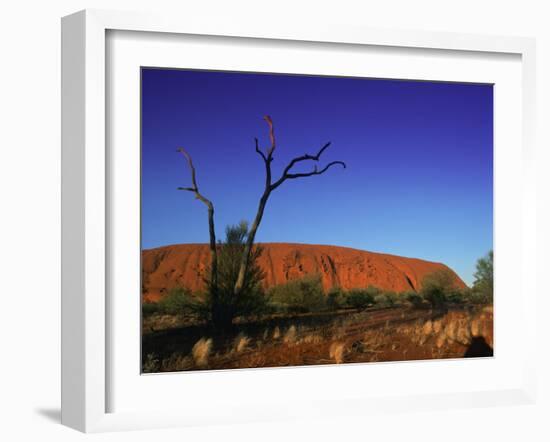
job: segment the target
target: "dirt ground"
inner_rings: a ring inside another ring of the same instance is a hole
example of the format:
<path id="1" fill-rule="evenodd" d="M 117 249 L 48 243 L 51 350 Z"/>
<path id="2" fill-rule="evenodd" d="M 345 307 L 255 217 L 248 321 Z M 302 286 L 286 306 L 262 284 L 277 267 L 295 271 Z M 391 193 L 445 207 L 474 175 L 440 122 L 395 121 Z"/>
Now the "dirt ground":
<path id="1" fill-rule="evenodd" d="M 237 327 L 233 334 L 221 336 L 210 333 L 198 327 L 178 328 L 144 335 L 142 348 L 143 358 L 143 371 L 147 373 L 172 371 L 217 369 L 270 367 L 413 360 L 493 356 L 493 306 L 472 307 L 441 311 L 400 308 L 317 317 L 295 318 Z"/>

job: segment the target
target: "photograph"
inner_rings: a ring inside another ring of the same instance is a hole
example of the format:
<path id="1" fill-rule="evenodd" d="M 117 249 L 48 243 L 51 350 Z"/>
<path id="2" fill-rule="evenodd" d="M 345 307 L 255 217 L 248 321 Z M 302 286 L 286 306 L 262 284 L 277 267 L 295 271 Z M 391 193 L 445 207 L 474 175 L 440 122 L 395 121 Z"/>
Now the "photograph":
<path id="1" fill-rule="evenodd" d="M 493 334 L 493 186 L 494 84 L 277 73 L 220 71 L 141 66 L 141 293 L 126 296 L 141 296 L 141 374 L 173 372 L 493 357 L 495 345 Z"/>

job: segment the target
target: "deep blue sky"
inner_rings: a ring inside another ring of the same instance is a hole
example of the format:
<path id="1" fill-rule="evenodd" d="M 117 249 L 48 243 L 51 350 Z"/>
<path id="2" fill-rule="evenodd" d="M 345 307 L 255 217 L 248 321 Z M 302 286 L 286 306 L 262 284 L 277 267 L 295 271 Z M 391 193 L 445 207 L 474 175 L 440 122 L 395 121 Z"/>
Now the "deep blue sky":
<path id="1" fill-rule="evenodd" d="M 268 131 L 262 115 L 271 115 L 275 126 L 278 146 L 274 154 L 273 171 L 276 178 L 291 158 L 306 153 L 315 153 L 328 140 L 333 144 L 322 156 L 321 165 L 333 160 L 344 160 L 348 166 L 346 170 L 336 167 L 319 176 L 287 181 L 272 194 L 257 236 L 258 242 L 290 242 L 337 245 L 443 262 L 455 270 L 470 285 L 476 261 L 493 247 L 493 89 L 491 85 L 238 73 L 151 69 L 142 69 L 142 246 L 148 248 L 177 243 L 202 243 L 208 241 L 206 208 L 188 192 L 176 191 L 177 186 L 191 186 L 189 170 L 177 147 L 185 147 L 194 159 L 200 191 L 215 203 L 217 236 L 222 239 L 226 225 L 253 218 L 264 183 L 264 164 L 254 149 L 254 136 L 258 137 L 262 146 L 268 146 Z"/>

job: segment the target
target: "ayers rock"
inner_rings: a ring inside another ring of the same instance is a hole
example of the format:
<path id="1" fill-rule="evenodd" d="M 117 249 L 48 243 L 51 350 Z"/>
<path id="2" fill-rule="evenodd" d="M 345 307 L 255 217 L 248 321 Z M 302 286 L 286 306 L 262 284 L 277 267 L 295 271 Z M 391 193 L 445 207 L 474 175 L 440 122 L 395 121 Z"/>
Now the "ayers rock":
<path id="1" fill-rule="evenodd" d="M 443 269 L 451 271 L 455 277 L 456 288 L 466 288 L 465 284 L 453 271 L 443 264 L 416 259 L 335 246 L 282 243 L 262 243 L 263 252 L 258 262 L 266 274 L 264 282 L 266 288 L 311 274 L 320 274 L 325 290 L 337 286 L 347 289 L 362 288 L 372 285 L 382 289 L 400 292 L 420 289 L 423 278 L 432 272 Z M 185 287 L 194 291 L 204 289 L 204 278 L 210 258 L 208 244 L 180 244 L 161 247 L 142 251 L 142 294 L 145 301 L 155 301 L 175 287 Z"/>

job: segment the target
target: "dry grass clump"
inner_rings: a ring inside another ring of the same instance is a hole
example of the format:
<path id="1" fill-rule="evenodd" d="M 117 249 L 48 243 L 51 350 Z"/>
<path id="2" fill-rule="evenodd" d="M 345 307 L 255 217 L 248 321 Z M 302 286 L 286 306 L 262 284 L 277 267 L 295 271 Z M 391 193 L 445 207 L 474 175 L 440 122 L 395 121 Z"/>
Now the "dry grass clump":
<path id="1" fill-rule="evenodd" d="M 422 333 L 427 336 L 432 334 L 433 328 L 433 324 L 431 320 L 429 320 L 425 322 L 422 328 Z"/>
<path id="2" fill-rule="evenodd" d="M 147 354 L 146 358 L 143 364 L 143 369 L 141 370 L 145 373 L 154 373 L 159 371 L 160 362 L 156 355 L 150 353 L 148 354 Z"/>
<path id="3" fill-rule="evenodd" d="M 234 351 L 238 353 L 239 353 L 246 349 L 251 341 L 252 340 L 242 333 L 241 333 L 235 338 L 234 345 Z"/>
<path id="4" fill-rule="evenodd" d="M 477 337 L 480 336 L 480 321 L 477 319 L 473 319 L 470 324 L 470 332 L 473 337 Z"/>
<path id="5" fill-rule="evenodd" d="M 443 332 L 442 332 L 437 336 L 436 341 L 436 347 L 439 349 L 441 349 L 445 344 L 447 340 L 447 337 L 445 333 Z"/>
<path id="6" fill-rule="evenodd" d="M 166 358 L 161 361 L 161 367 L 160 371 L 165 372 L 169 372 L 185 370 L 192 368 L 194 364 L 193 358 L 179 354 L 172 354 L 170 357 Z"/>
<path id="7" fill-rule="evenodd" d="M 483 336 L 486 340 L 491 341 L 492 333 L 492 318 L 482 318 L 483 314 L 474 316 L 455 313 L 451 313 L 445 318 L 433 322 L 432 327 L 435 340 L 436 348 L 441 349 L 448 343 L 457 343 L 466 346 L 470 345 L 473 337 Z"/>
<path id="8" fill-rule="evenodd" d="M 456 339 L 457 325 L 459 324 L 455 321 L 450 320 L 452 321 L 448 322 L 445 328 L 445 333 L 449 341 L 455 341 Z"/>
<path id="9" fill-rule="evenodd" d="M 493 331 L 493 306 L 486 306 L 476 318 L 478 322 L 478 329 L 479 336 L 483 336 L 489 346 L 493 347 L 493 338 L 494 340 Z"/>
<path id="10" fill-rule="evenodd" d="M 366 331 L 361 341 L 367 350 L 373 353 L 378 353 L 386 351 L 395 351 L 399 348 L 407 348 L 401 345 L 395 345 L 394 340 L 403 339 L 409 340 L 412 347 L 419 354 L 431 351 L 432 355 L 439 355 L 451 348 L 456 352 L 456 344 L 466 347 L 470 345 L 473 336 L 483 336 L 491 346 L 492 342 L 492 318 L 489 312 L 481 311 L 474 315 L 463 311 L 454 311 L 447 314 L 443 317 L 436 319 L 432 317 L 424 319 L 420 318 L 410 322 L 396 325 L 387 330 L 387 324 L 383 323 L 380 327 Z M 332 340 L 336 342 L 343 341 L 342 336 Z M 351 349 L 355 353 L 353 345 Z M 420 347 L 426 348 L 422 351 Z"/>
<path id="11" fill-rule="evenodd" d="M 330 347 L 329 352 L 329 357 L 334 360 L 337 364 L 344 362 L 345 348 L 345 343 L 341 342 L 333 342 Z"/>
<path id="12" fill-rule="evenodd" d="M 322 336 L 315 334 L 308 334 L 302 338 L 300 342 L 302 342 L 306 344 L 318 344 L 322 342 L 323 340 Z"/>
<path id="13" fill-rule="evenodd" d="M 209 339 L 201 338 L 195 344 L 192 349 L 192 356 L 194 361 L 197 366 L 202 367 L 206 366 L 208 364 L 208 360 L 210 353 L 212 345 L 212 340 L 210 337 Z"/>
<path id="14" fill-rule="evenodd" d="M 410 331 L 409 330 L 410 327 L 404 324 L 400 324 L 402 325 L 398 325 L 395 329 L 395 332 L 402 334 L 406 334 Z"/>
<path id="15" fill-rule="evenodd" d="M 283 338 L 283 342 L 290 345 L 290 344 L 294 344 L 296 341 L 297 335 L 297 331 L 295 325 L 291 325 L 285 334 Z"/>
<path id="16" fill-rule="evenodd" d="M 456 334 L 456 338 L 455 338 L 457 342 L 463 345 L 469 345 L 471 342 L 470 326 L 468 321 L 463 319 L 463 320 L 458 321 L 458 324 Z"/>
<path id="17" fill-rule="evenodd" d="M 416 320 L 413 324 L 404 324 L 397 329 L 399 333 L 405 336 L 410 339 L 413 344 L 418 345 L 423 345 L 426 341 L 431 333 L 432 329 L 431 321 L 429 326 L 426 326 L 426 323 L 420 320 Z"/>
<path id="18" fill-rule="evenodd" d="M 342 339 L 345 337 L 346 333 L 345 325 L 340 325 L 342 326 L 337 326 L 333 327 L 332 334 L 332 340 L 335 341 Z"/>
<path id="19" fill-rule="evenodd" d="M 379 330 L 370 330 L 365 332 L 363 338 L 363 343 L 366 349 L 367 347 L 371 351 L 377 351 L 381 347 L 387 342 L 388 336 L 383 332 Z"/>

